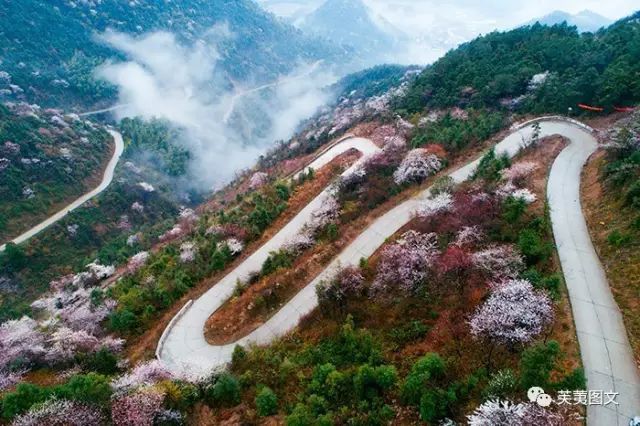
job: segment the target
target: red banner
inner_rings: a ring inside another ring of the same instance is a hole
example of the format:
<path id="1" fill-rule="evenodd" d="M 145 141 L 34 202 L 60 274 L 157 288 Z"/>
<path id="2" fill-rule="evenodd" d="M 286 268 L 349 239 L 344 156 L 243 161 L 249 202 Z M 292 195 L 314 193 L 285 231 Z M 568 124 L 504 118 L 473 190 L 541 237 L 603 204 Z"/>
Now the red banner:
<path id="1" fill-rule="evenodd" d="M 596 112 L 600 112 L 604 111 L 604 108 L 591 106 L 584 104 L 578 104 L 578 107 L 585 110 Z"/>
<path id="2" fill-rule="evenodd" d="M 631 112 L 635 110 L 635 108 L 633 107 L 620 107 L 614 106 L 614 110 L 618 112 Z"/>

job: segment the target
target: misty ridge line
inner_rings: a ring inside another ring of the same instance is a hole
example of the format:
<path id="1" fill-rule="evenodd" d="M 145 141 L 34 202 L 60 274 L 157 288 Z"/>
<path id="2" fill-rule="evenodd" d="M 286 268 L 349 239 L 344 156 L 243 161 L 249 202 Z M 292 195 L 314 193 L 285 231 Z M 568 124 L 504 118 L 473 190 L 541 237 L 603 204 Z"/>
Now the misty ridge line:
<path id="1" fill-rule="evenodd" d="M 109 29 L 96 37 L 104 44 L 123 54 L 126 59 L 121 61 L 109 60 L 94 70 L 95 77 L 116 86 L 118 90 L 118 104 L 105 110 L 113 113 L 118 121 L 124 118 L 139 117 L 145 120 L 162 119 L 181 131 L 182 137 L 176 142 L 191 152 L 192 156 L 188 172 L 189 178 L 184 181 L 191 189 L 206 192 L 220 188 L 231 180 L 237 171 L 248 168 L 278 140 L 288 140 L 303 120 L 309 118 L 328 102 L 329 94 L 325 89 L 338 80 L 331 69 L 320 69 L 321 62 L 294 64 L 293 71 L 272 83 L 244 90 L 228 90 L 228 81 L 219 64 L 222 59 L 219 48 L 221 43 L 233 36 L 225 23 L 213 27 L 200 39 L 190 45 L 180 43 L 175 34 L 165 31 L 150 32 L 136 37 Z M 260 96 L 268 89 L 270 96 Z"/>

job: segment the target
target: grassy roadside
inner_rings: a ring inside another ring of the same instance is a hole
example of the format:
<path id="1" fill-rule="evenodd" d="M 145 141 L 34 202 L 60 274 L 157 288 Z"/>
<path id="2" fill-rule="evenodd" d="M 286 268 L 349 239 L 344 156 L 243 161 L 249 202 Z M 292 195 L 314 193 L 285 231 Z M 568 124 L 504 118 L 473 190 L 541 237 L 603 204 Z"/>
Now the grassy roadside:
<path id="1" fill-rule="evenodd" d="M 633 208 L 626 206 L 620 194 L 606 189 L 603 185 L 601 174 L 607 163 L 604 152 L 600 151 L 591 158 L 583 173 L 582 200 L 584 211 L 591 237 L 604 268 L 615 299 L 621 310 L 631 345 L 637 362 L 640 362 L 640 297 L 640 232 L 632 226 L 638 219 L 638 213 Z"/>

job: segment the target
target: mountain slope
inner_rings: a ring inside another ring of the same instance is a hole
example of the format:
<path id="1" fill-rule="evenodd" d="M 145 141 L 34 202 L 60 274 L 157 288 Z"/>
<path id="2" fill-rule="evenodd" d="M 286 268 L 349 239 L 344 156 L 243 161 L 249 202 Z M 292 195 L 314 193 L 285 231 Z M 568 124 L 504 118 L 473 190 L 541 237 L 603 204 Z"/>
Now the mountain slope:
<path id="1" fill-rule="evenodd" d="M 5 97 L 22 98 L 48 105 L 89 105 L 111 98 L 115 93 L 113 89 L 91 78 L 94 68 L 116 54 L 95 37 L 109 28 L 132 35 L 161 30 L 173 32 L 181 42 L 192 43 L 212 34 L 210 30 L 215 24 L 223 35 L 220 42 L 220 64 L 227 80 L 252 81 L 272 81 L 276 76 L 289 72 L 300 61 L 312 62 L 321 59 L 335 59 L 341 55 L 341 51 L 326 43 L 306 36 L 291 26 L 279 21 L 250 0 L 218 1 L 194 0 L 178 2 L 158 2 L 150 0 L 137 0 L 133 2 L 106 0 L 99 2 L 74 2 L 67 0 L 25 0 L 18 2 L 3 2 L 0 6 L 0 39 L 2 62 L 0 69 L 8 73 L 14 87 L 1 92 Z"/>
<path id="2" fill-rule="evenodd" d="M 62 204 L 76 198 L 91 187 L 90 181 L 97 180 L 107 159 L 111 157 L 112 144 L 109 135 L 101 128 L 96 127 L 90 122 L 81 120 L 73 116 L 63 116 L 56 110 L 43 111 L 24 105 L 12 105 L 10 109 L 0 104 L 0 200 L 0 245 L 24 231 L 46 217 Z"/>
<path id="3" fill-rule="evenodd" d="M 525 25 L 532 25 L 538 22 L 543 25 L 553 26 L 565 22 L 570 26 L 576 26 L 580 32 L 595 32 L 601 28 L 609 26 L 613 21 L 603 16 L 589 10 L 582 11 L 576 14 L 572 14 L 562 11 L 557 10 L 540 18 L 532 20 Z"/>
<path id="4" fill-rule="evenodd" d="M 328 0 L 323 4 L 303 19 L 300 26 L 306 32 L 324 37 L 340 45 L 351 46 L 364 58 L 368 58 L 370 63 L 390 53 L 398 41 L 399 33 L 386 21 L 376 22 L 369 8 L 360 0 Z"/>
<path id="5" fill-rule="evenodd" d="M 565 113 L 569 107 L 575 108 L 579 102 L 606 107 L 633 105 L 640 100 L 640 88 L 637 77 L 640 67 L 636 58 L 640 49 L 640 13 L 636 14 L 612 25 L 595 36 L 589 33 L 579 34 L 573 27 L 563 26 L 551 27 L 536 25 L 480 37 L 450 52 L 423 72 L 410 87 L 405 98 L 399 104 L 399 109 L 410 113 L 421 111 L 426 107 L 439 108 L 455 106 L 494 107 L 502 103 L 523 111 L 538 113 L 547 112 Z"/>

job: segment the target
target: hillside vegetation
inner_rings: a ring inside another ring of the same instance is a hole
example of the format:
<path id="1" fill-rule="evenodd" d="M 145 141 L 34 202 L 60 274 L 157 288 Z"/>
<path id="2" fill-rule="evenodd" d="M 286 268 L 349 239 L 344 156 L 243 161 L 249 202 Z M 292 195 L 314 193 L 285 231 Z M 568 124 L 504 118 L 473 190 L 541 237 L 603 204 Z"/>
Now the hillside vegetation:
<path id="1" fill-rule="evenodd" d="M 219 43 L 221 69 L 224 73 L 222 84 L 229 83 L 230 79 L 249 82 L 268 82 L 293 70 L 300 61 L 313 62 L 321 59 L 334 60 L 342 57 L 343 51 L 316 39 L 308 37 L 262 10 L 252 0 L 216 1 L 194 0 L 175 2 L 159 2 L 152 0 L 140 0 L 128 2 L 109 0 L 94 2 L 63 0 L 26 0 L 17 2 L 3 2 L 0 6 L 0 51 L 2 55 L 0 70 L 8 73 L 11 86 L 2 87 L 4 96 L 16 97 L 50 106 L 85 106 L 114 99 L 116 90 L 93 78 L 94 69 L 112 56 L 120 57 L 95 37 L 109 28 L 135 36 L 154 31 L 164 30 L 176 34 L 181 42 L 190 43 L 216 34 L 207 32 L 216 24 L 226 26 L 213 41 Z"/>
<path id="2" fill-rule="evenodd" d="M 640 100 L 640 64 L 637 60 L 640 54 L 640 14 L 636 14 L 596 33 L 579 34 L 575 28 L 564 25 L 549 27 L 537 24 L 507 32 L 492 33 L 469 42 L 450 52 L 424 71 L 413 83 L 406 94 L 397 104 L 398 112 L 415 113 L 427 108 L 443 108 L 455 106 L 488 107 L 510 107 L 518 111 L 535 113 L 552 112 L 566 113 L 568 108 L 575 108 L 579 102 L 607 107 L 628 105 Z"/>
<path id="3" fill-rule="evenodd" d="M 101 180 L 103 167 L 113 151 L 113 140 L 103 128 L 73 116 L 63 117 L 59 111 L 45 111 L 24 105 L 14 105 L 9 108 L 0 104 L 0 200 L 0 244 L 4 243 L 35 225 L 41 220 L 47 217 L 63 204 L 81 195 Z"/>

